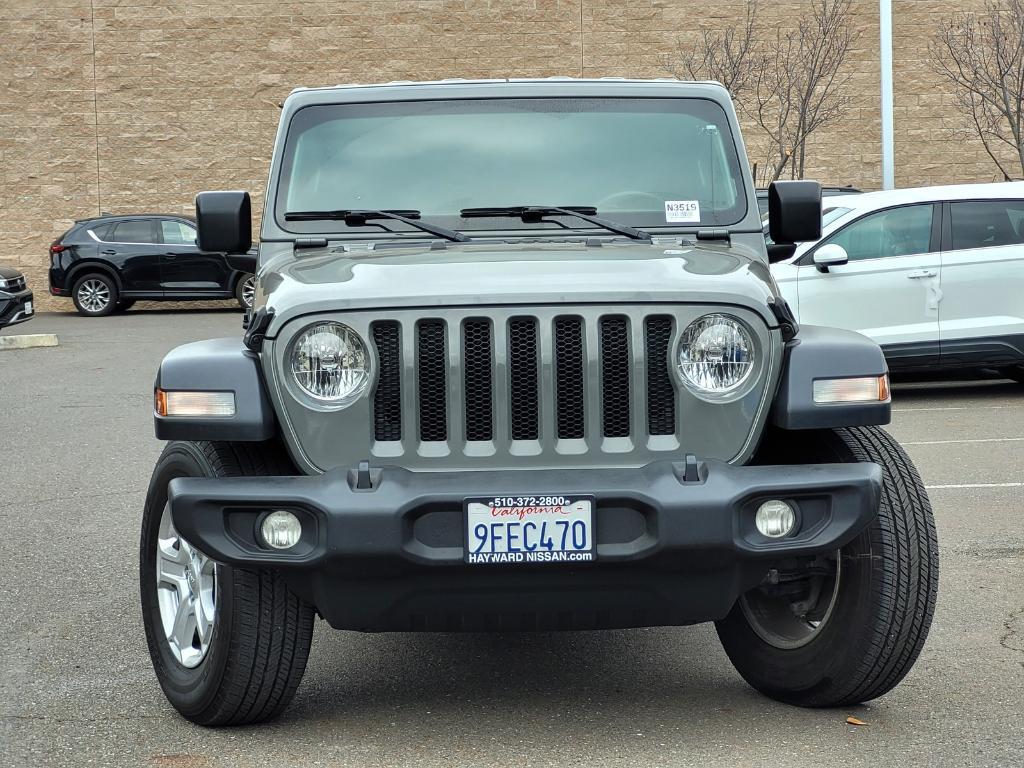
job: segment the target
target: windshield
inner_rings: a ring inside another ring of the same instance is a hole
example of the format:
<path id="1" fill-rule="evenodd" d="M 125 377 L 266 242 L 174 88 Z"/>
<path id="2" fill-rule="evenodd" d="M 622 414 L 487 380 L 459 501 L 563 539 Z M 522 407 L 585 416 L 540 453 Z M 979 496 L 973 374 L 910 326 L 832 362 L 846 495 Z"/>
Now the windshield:
<path id="1" fill-rule="evenodd" d="M 597 209 L 597 214 L 634 227 L 686 229 L 735 225 L 746 215 L 744 179 L 726 114 L 716 102 L 702 99 L 550 98 L 430 101 L 311 106 L 297 111 L 288 128 L 275 211 L 279 226 L 291 232 L 332 232 L 413 231 L 401 222 L 380 220 L 357 228 L 343 220 L 285 221 L 285 212 L 360 209 L 417 211 L 424 220 L 460 231 L 561 228 L 551 222 L 524 222 L 512 217 L 462 217 L 459 212 L 470 208 L 520 206 L 584 206 Z M 596 229 L 591 222 L 556 215 L 559 224 L 577 229 Z"/>

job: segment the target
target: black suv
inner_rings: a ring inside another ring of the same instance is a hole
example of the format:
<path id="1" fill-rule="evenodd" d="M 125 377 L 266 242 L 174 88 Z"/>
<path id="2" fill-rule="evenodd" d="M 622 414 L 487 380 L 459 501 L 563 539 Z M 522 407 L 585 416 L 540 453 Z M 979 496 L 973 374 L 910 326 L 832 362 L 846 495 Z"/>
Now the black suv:
<path id="1" fill-rule="evenodd" d="M 255 256 L 204 252 L 197 247 L 195 220 L 187 215 L 141 215 L 107 216 L 80 220 L 50 245 L 49 291 L 52 295 L 72 298 L 79 313 L 88 316 L 104 316 L 116 310 L 126 310 L 137 300 L 209 300 L 235 298 L 244 309 L 250 307 L 253 301 Z"/>

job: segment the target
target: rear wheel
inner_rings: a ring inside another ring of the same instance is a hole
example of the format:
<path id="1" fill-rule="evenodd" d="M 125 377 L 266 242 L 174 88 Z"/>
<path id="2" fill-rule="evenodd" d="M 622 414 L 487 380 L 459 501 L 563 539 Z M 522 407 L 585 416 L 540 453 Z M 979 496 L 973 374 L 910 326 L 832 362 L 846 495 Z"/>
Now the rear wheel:
<path id="1" fill-rule="evenodd" d="M 118 301 L 118 291 L 113 279 L 104 274 L 94 273 L 83 276 L 75 282 L 72 292 L 72 296 L 75 307 L 81 315 L 95 317 L 108 315 L 114 311 Z"/>
<path id="2" fill-rule="evenodd" d="M 255 276 L 251 274 L 247 274 L 242 276 L 237 282 L 235 291 L 236 299 L 243 309 L 249 309 L 252 307 L 255 295 Z"/>
<path id="3" fill-rule="evenodd" d="M 811 560 L 780 565 L 772 584 L 764 584 L 743 595 L 726 618 L 717 623 L 718 636 L 735 667 L 749 684 L 772 698 L 802 706 L 845 706 L 877 698 L 899 683 L 915 662 L 926 639 L 935 607 L 938 573 L 938 551 L 936 533 L 930 504 L 916 469 L 900 446 L 881 428 L 865 427 L 810 433 L 787 458 L 794 462 L 875 462 L 884 469 L 883 493 L 877 517 L 860 535 L 840 550 Z"/>
<path id="4" fill-rule="evenodd" d="M 186 718 L 200 725 L 248 724 L 274 718 L 289 704 L 301 680 L 310 648 L 313 626 L 313 608 L 290 591 L 282 578 L 273 572 L 234 568 L 212 561 L 182 538 L 175 529 L 167 501 L 169 481 L 179 477 L 216 477 L 295 474 L 279 446 L 272 444 L 205 442 L 172 442 L 167 445 L 154 470 L 145 505 L 140 546 L 140 588 L 146 638 L 157 679 L 170 703 Z"/>

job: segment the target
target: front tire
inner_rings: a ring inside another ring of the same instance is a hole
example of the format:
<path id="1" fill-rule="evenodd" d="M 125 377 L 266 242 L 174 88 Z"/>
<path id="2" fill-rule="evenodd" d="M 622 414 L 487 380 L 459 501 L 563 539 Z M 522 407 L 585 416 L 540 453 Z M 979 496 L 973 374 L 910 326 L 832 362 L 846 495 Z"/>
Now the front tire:
<path id="1" fill-rule="evenodd" d="M 168 483 L 176 477 L 221 477 L 295 474 L 279 446 L 273 444 L 206 442 L 170 442 L 164 450 L 154 470 L 145 505 L 140 544 L 140 588 L 145 633 L 154 670 L 167 699 L 188 721 L 207 726 L 257 723 L 277 716 L 291 701 L 303 675 L 312 638 L 314 612 L 311 606 L 292 593 L 278 573 L 235 568 L 209 561 L 175 532 L 167 503 Z"/>
<path id="2" fill-rule="evenodd" d="M 752 687 L 777 700 L 805 707 L 848 706 L 880 697 L 900 682 L 914 664 L 925 642 L 935 608 L 938 576 L 938 544 L 930 503 L 916 469 L 902 448 L 882 428 L 865 427 L 830 430 L 798 438 L 790 433 L 789 443 L 804 443 L 789 459 L 795 462 L 875 462 L 883 468 L 884 484 L 878 515 L 864 531 L 835 554 L 804 564 L 806 579 L 760 586 L 743 596 L 725 619 L 715 624 L 724 649 L 739 673 Z M 771 461 L 771 447 L 767 449 L 766 461 Z"/>

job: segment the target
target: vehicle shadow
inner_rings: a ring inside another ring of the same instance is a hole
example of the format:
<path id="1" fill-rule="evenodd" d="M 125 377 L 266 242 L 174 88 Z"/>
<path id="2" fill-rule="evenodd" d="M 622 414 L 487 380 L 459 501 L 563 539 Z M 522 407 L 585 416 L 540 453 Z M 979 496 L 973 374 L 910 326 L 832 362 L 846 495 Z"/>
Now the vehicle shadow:
<path id="1" fill-rule="evenodd" d="M 981 399 L 988 401 L 1020 401 L 1024 395 L 1024 385 L 1014 381 L 996 376 L 980 378 L 975 374 L 969 378 L 937 380 L 914 379 L 907 377 L 894 378 L 892 389 L 893 402 L 899 407 L 925 400 L 932 406 L 954 405 L 970 398 Z"/>
<path id="2" fill-rule="evenodd" d="M 712 716 L 715 711 L 730 711 L 738 706 L 762 713 L 770 702 L 748 687 L 733 669 L 719 645 L 712 624 L 694 627 L 588 632 L 546 633 L 365 635 L 327 630 L 317 633 L 307 672 L 298 696 L 284 716 L 288 719 L 328 718 L 335 722 L 395 720 L 425 712 L 459 723 L 471 722 L 464 714 L 471 710 L 473 728 L 484 722 L 497 731 L 534 726 L 551 730 L 553 714 L 579 712 L 583 701 L 588 711 L 629 718 L 639 710 L 662 712 L 675 721 L 681 716 Z M 516 712 L 516 723 L 508 722 L 509 712 Z"/>

